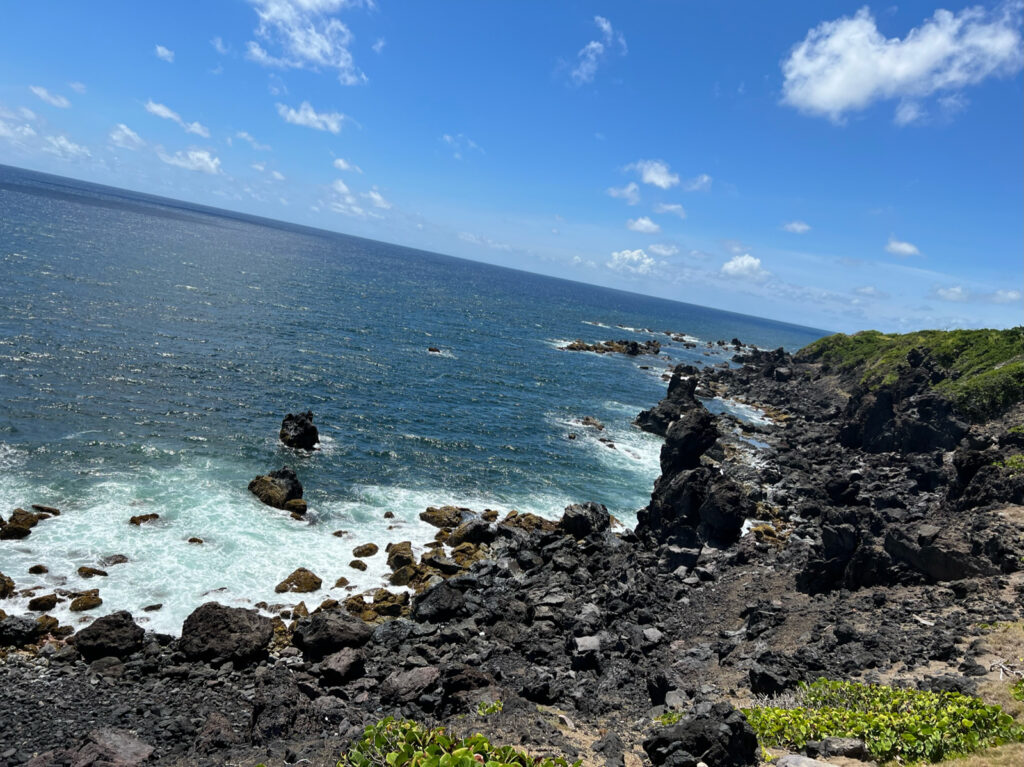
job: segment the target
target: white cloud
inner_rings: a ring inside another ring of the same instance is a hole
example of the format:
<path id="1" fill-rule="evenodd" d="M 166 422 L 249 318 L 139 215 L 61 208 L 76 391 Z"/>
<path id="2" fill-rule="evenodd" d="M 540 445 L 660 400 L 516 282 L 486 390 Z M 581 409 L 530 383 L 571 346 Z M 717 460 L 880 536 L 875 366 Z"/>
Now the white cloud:
<path id="1" fill-rule="evenodd" d="M 762 267 L 761 260 L 748 254 L 736 255 L 721 267 L 721 273 L 726 277 L 748 280 L 755 282 L 764 282 L 771 274 Z"/>
<path id="2" fill-rule="evenodd" d="M 77 81 L 72 82 L 68 82 L 68 86 L 77 93 L 81 94 L 85 94 L 87 89 L 85 84 Z"/>
<path id="3" fill-rule="evenodd" d="M 697 191 L 705 191 L 711 187 L 713 180 L 711 176 L 707 174 L 700 174 L 685 183 L 684 187 L 686 191 L 694 192 Z"/>
<path id="4" fill-rule="evenodd" d="M 611 24 L 606 18 L 599 16 L 594 16 L 594 22 L 601 31 L 601 41 L 593 40 L 589 42 L 578 52 L 576 65 L 570 73 L 570 77 L 577 86 L 593 81 L 600 64 L 613 49 L 618 49 L 619 53 L 624 56 L 628 51 L 624 37 L 621 33 L 614 30 Z"/>
<path id="5" fill-rule="evenodd" d="M 990 300 L 994 303 L 1001 304 L 1016 302 L 1022 300 L 1022 295 L 1021 291 L 1015 290 L 1004 290 L 996 290 L 991 296 Z"/>
<path id="6" fill-rule="evenodd" d="M 968 300 L 970 294 L 960 285 L 947 288 L 937 288 L 934 293 L 943 300 L 953 302 L 962 302 Z"/>
<path id="7" fill-rule="evenodd" d="M 375 188 L 361 195 L 370 200 L 374 207 L 387 210 L 392 208 L 392 204 L 387 200 Z"/>
<path id="8" fill-rule="evenodd" d="M 654 234 L 660 232 L 660 226 L 648 217 L 644 216 L 636 219 L 631 219 L 627 221 L 627 228 L 633 231 L 648 234 Z"/>
<path id="9" fill-rule="evenodd" d="M 920 255 L 920 251 L 916 246 L 909 242 L 897 240 L 891 235 L 887 244 L 885 250 L 891 254 L 901 257 L 907 257 Z"/>
<path id="10" fill-rule="evenodd" d="M 140 136 L 123 123 L 119 123 L 111 131 L 109 135 L 109 139 L 112 144 L 125 149 L 137 150 L 146 144 L 140 137 Z"/>
<path id="11" fill-rule="evenodd" d="M 350 190 L 348 186 L 340 179 L 336 179 L 332 184 L 332 189 L 336 192 L 340 194 L 345 195 L 350 194 Z"/>
<path id="12" fill-rule="evenodd" d="M 264 163 L 253 163 L 250 167 L 260 172 L 264 172 L 266 167 Z"/>
<path id="13" fill-rule="evenodd" d="M 919 103 L 914 101 L 902 101 L 898 105 L 894 114 L 894 121 L 897 125 L 904 126 L 920 120 L 924 118 L 925 112 Z"/>
<path id="14" fill-rule="evenodd" d="M 651 245 L 647 248 L 651 253 L 664 258 L 670 257 L 679 254 L 679 248 L 672 244 L 664 244 L 656 243 Z"/>
<path id="15" fill-rule="evenodd" d="M 178 151 L 173 155 L 169 155 L 163 152 L 158 153 L 159 158 L 165 163 L 193 171 L 216 175 L 221 173 L 220 166 L 221 162 L 219 158 L 212 156 L 208 150 L 191 149 L 186 151 Z"/>
<path id="16" fill-rule="evenodd" d="M 45 152 L 56 155 L 65 159 L 70 159 L 91 157 L 91 152 L 85 147 L 77 144 L 71 141 L 64 136 L 45 136 L 46 144 L 42 147 Z"/>
<path id="17" fill-rule="evenodd" d="M 333 166 L 340 171 L 350 171 L 362 174 L 362 171 L 360 167 L 353 164 L 342 158 L 336 158 L 333 163 Z"/>
<path id="18" fill-rule="evenodd" d="M 165 105 L 148 100 L 145 106 L 146 111 L 155 116 L 175 122 L 188 133 L 198 135 L 204 138 L 209 138 L 210 134 L 208 129 L 198 122 L 186 123 L 179 114 L 175 112 Z"/>
<path id="19" fill-rule="evenodd" d="M 638 172 L 643 182 L 664 189 L 668 189 L 679 183 L 679 175 L 670 172 L 669 166 L 661 160 L 640 160 L 627 166 L 625 170 Z"/>
<path id="20" fill-rule="evenodd" d="M 638 204 L 640 200 L 638 184 L 631 182 L 624 187 L 620 188 L 611 187 L 607 189 L 607 194 L 614 198 L 626 200 L 627 204 L 634 205 Z"/>
<path id="21" fill-rule="evenodd" d="M 646 254 L 643 249 L 625 250 L 611 252 L 611 260 L 606 264 L 610 269 L 637 274 L 650 274 L 658 263 Z"/>
<path id="22" fill-rule="evenodd" d="M 8 139 L 17 143 L 22 140 L 31 138 L 37 135 L 35 130 L 29 124 L 22 124 L 20 125 L 12 124 L 0 119 L 0 138 Z"/>
<path id="23" fill-rule="evenodd" d="M 782 227 L 782 229 L 788 232 L 798 234 L 803 234 L 811 230 L 811 226 L 800 219 L 785 223 Z"/>
<path id="24" fill-rule="evenodd" d="M 442 135 L 441 140 L 453 149 L 453 158 L 461 160 L 465 152 L 472 150 L 484 153 L 484 149 L 471 139 L 463 134 L 460 133 L 455 135 L 449 134 Z"/>
<path id="25" fill-rule="evenodd" d="M 269 145 L 263 144 L 257 141 L 252 135 L 245 131 L 239 131 L 234 135 L 238 138 L 247 141 L 252 147 L 254 149 L 258 151 L 268 151 L 272 148 Z"/>
<path id="26" fill-rule="evenodd" d="M 365 82 L 367 78 L 355 65 L 350 49 L 353 36 L 347 25 L 330 15 L 344 8 L 364 4 L 355 0 L 250 0 L 255 8 L 259 21 L 255 34 L 280 51 L 280 55 L 273 55 L 253 40 L 248 43 L 248 58 L 263 65 L 285 68 L 331 69 L 337 72 L 339 82 L 347 86 Z"/>
<path id="27" fill-rule="evenodd" d="M 497 242 L 487 237 L 481 236 L 467 232 L 460 232 L 457 237 L 462 241 L 496 250 L 508 252 L 512 250 L 512 246 L 505 243 Z"/>
<path id="28" fill-rule="evenodd" d="M 156 45 L 154 51 L 157 57 L 162 60 L 169 63 L 173 63 L 175 56 L 174 51 L 171 50 L 162 45 Z"/>
<path id="29" fill-rule="evenodd" d="M 285 176 L 280 172 L 276 170 L 271 171 L 271 175 L 275 180 L 280 181 L 285 181 Z"/>
<path id="30" fill-rule="evenodd" d="M 879 30 L 867 6 L 852 16 L 818 24 L 791 52 L 783 64 L 783 101 L 804 112 L 840 121 L 848 112 L 861 111 L 877 101 L 897 99 L 910 102 L 941 91 L 956 91 L 995 75 L 1013 74 L 1022 64 L 1019 3 L 1012 2 L 992 11 L 976 6 L 954 13 L 941 9 L 903 38 L 886 38 Z M 913 116 L 913 106 L 902 107 L 904 121 Z"/>
<path id="31" fill-rule="evenodd" d="M 879 298 L 886 297 L 885 293 L 874 286 L 862 286 L 854 289 L 854 292 L 862 296 L 873 298 Z"/>
<path id="32" fill-rule="evenodd" d="M 681 204 L 673 203 L 658 203 L 654 208 L 654 212 L 660 214 L 672 214 L 677 216 L 681 219 L 685 219 L 687 216 L 685 209 Z"/>
<path id="33" fill-rule="evenodd" d="M 279 114 L 286 122 L 336 134 L 340 132 L 342 125 L 347 118 L 343 113 L 331 112 L 317 113 L 308 101 L 303 101 L 298 110 L 280 103 L 276 105 Z"/>
<path id="34" fill-rule="evenodd" d="M 62 95 L 50 93 L 47 89 L 41 86 L 33 86 L 29 88 L 39 99 L 52 106 L 60 108 L 69 108 L 71 105 L 70 101 Z"/>
<path id="35" fill-rule="evenodd" d="M 228 54 L 228 49 L 222 38 L 219 36 L 213 38 L 210 42 L 213 47 L 219 54 L 224 55 Z"/>
<path id="36" fill-rule="evenodd" d="M 377 39 L 371 47 L 374 52 L 378 54 L 382 53 L 383 50 L 386 45 L 386 40 L 382 37 Z"/>

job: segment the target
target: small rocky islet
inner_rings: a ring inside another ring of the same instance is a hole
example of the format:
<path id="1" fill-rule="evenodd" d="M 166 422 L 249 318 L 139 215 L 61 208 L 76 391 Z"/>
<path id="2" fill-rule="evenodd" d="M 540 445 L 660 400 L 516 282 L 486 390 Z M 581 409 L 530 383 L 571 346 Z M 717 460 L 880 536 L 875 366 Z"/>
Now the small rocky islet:
<path id="1" fill-rule="evenodd" d="M 104 616 L 74 633 L 49 616 L 0 616 L 0 706 L 21 716 L 0 717 L 0 765 L 334 763 L 365 727 L 388 715 L 480 732 L 538 755 L 560 755 L 607 767 L 646 763 L 675 767 L 756 765 L 763 754 L 742 708 L 823 676 L 1002 699 L 1024 647 L 1024 403 L 1018 376 L 1024 351 L 1019 331 L 1016 352 L 980 372 L 937 337 L 836 336 L 792 354 L 731 344 L 737 354 L 729 368 L 675 366 L 663 401 L 635 418 L 637 427 L 663 437 L 660 476 L 634 530 L 623 530 L 596 502 L 570 505 L 560 520 L 439 505 L 419 515 L 439 531 L 418 559 L 411 540 L 379 546 L 353 541 L 353 563 L 384 555 L 392 588 L 278 609 L 276 617 L 208 601 L 186 618 L 180 638 L 147 632 L 125 611 Z M 265 505 L 297 515 L 303 491 L 293 471 L 283 468 L 255 478 L 249 488 Z M 779 764 L 810 764 L 810 757 L 868 759 L 863 740 L 828 739 Z M 18 540 L 59 511 L 35 506 L 0 522 L 0 538 Z M 713 396 L 744 402 L 766 414 L 764 426 L 709 412 L 704 403 Z M 320 575 L 299 570 L 277 588 L 309 598 L 323 585 Z M 17 574 L 0 575 L 0 601 L 18 594 Z M 34 596 L 46 600 L 101 600 L 95 591 Z M 111 561 L 84 570 L 101 582 Z M 498 713 L 483 713 L 494 700 L 503 702 Z"/>

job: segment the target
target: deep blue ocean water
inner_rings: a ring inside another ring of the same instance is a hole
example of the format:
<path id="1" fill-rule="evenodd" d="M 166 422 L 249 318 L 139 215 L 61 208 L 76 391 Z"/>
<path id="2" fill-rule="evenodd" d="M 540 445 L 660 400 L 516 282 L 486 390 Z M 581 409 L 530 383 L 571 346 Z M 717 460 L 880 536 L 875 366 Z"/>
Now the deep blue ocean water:
<path id="1" fill-rule="evenodd" d="M 760 346 L 797 348 L 822 335 L 822 331 L 576 283 L 0 166 L 0 515 L 35 502 L 57 506 L 64 514 L 41 523 L 25 541 L 0 541 L 0 569 L 22 588 L 100 589 L 102 612 L 162 603 L 164 609 L 145 615 L 154 629 L 177 632 L 185 615 L 204 601 L 297 603 L 274 594 L 273 586 L 298 566 L 309 567 L 326 582 L 309 604 L 348 593 L 327 588 L 343 575 L 359 590 L 383 584 L 384 553 L 371 558 L 365 574 L 348 567 L 354 545 L 395 540 L 429 541 L 435 531 L 417 520 L 425 506 L 445 504 L 533 512 L 555 518 L 570 501 L 601 501 L 627 525 L 648 499 L 658 469 L 659 440 L 630 426 L 631 418 L 664 395 L 663 371 L 680 360 L 704 364 L 728 358 L 703 342 L 737 337 Z M 305 523 L 261 505 L 245 489 L 251 477 L 286 464 L 298 471 L 311 511 Z M 564 341 L 655 337 L 665 345 L 663 358 L 561 352 Z M 276 436 L 284 413 L 313 409 L 324 448 L 308 456 L 281 447 Z M 79 579 L 76 568 L 122 553 L 132 561 L 108 568 L 109 578 Z M 685 333 L 702 342 L 693 351 L 671 342 L 662 330 Z M 158 512 L 157 524 L 133 528 L 130 515 Z M 607 424 L 601 435 L 576 423 L 589 414 Z M 17 612 L 27 599 L 4 602 L 6 612 Z M 50 568 L 45 576 L 26 573 L 37 562 Z"/>

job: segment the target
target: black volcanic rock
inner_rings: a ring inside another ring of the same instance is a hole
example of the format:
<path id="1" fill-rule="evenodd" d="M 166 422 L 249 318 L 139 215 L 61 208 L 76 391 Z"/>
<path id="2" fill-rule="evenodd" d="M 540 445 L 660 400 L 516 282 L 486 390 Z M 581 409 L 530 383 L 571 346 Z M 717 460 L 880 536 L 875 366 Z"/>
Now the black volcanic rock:
<path id="1" fill-rule="evenodd" d="M 304 413 L 294 414 L 290 413 L 283 419 L 279 435 L 280 441 L 289 447 L 306 450 L 314 450 L 319 441 L 318 429 L 313 423 L 313 414 L 311 410 Z"/>
<path id="2" fill-rule="evenodd" d="M 340 611 L 329 611 L 314 614 L 299 621 L 293 633 L 293 643 L 307 655 L 316 660 L 347 647 L 357 648 L 366 644 L 374 632 L 371 627 L 360 619 Z"/>
<path id="3" fill-rule="evenodd" d="M 272 621 L 253 610 L 228 607 L 209 601 L 194 611 L 184 620 L 179 647 L 188 659 L 220 662 L 230 660 L 240 663 L 253 661 L 265 654 L 273 634 Z"/>
<path id="4" fill-rule="evenodd" d="M 131 614 L 126 611 L 119 611 L 97 619 L 93 623 L 77 632 L 73 637 L 75 646 L 84 659 L 89 661 L 108 656 L 124 658 L 142 649 L 145 631 L 136 624 Z"/>
<path id="5" fill-rule="evenodd" d="M 698 381 L 698 369 L 689 365 L 678 365 L 674 369 L 670 379 L 666 396 L 654 407 L 638 414 L 633 423 L 643 430 L 661 436 L 665 436 L 670 425 L 686 412 L 703 406 L 694 395 Z"/>
<path id="6" fill-rule="evenodd" d="M 743 714 L 728 703 L 722 702 L 709 706 L 696 706 L 696 712 L 687 716 L 675 725 L 658 729 L 643 742 L 643 749 L 656 767 L 696 767 L 701 762 L 718 767 L 751 767 L 759 763 L 757 737 Z"/>

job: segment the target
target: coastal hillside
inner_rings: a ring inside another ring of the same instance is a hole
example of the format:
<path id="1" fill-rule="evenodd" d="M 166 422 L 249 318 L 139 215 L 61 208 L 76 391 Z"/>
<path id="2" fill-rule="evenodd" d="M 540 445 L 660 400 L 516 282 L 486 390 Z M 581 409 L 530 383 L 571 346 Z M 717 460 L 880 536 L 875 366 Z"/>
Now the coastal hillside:
<path id="1" fill-rule="evenodd" d="M 799 362 L 820 364 L 823 372 L 838 374 L 846 383 L 872 389 L 893 385 L 913 364 L 913 359 L 930 360 L 932 364 L 930 386 L 950 398 L 961 413 L 974 421 L 1000 415 L 1024 399 L 1024 326 L 1005 330 L 926 330 L 903 334 L 890 334 L 869 330 L 850 335 L 836 334 L 818 340 L 800 350 L 794 357 Z"/>

